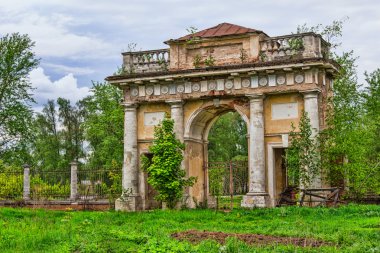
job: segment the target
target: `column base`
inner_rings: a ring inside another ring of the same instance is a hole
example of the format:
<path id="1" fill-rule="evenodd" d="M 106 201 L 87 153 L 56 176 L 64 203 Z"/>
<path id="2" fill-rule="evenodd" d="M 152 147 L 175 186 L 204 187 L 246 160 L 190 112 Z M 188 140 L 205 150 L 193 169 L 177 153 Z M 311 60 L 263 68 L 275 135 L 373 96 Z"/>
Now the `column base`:
<path id="1" fill-rule="evenodd" d="M 128 197 L 123 196 L 115 200 L 115 210 L 118 211 L 129 212 L 133 212 L 137 211 L 142 210 L 142 205 L 141 197 L 139 196 L 126 196 Z"/>
<path id="2" fill-rule="evenodd" d="M 242 202 L 241 203 L 241 207 L 249 208 L 260 207 L 269 207 L 269 195 L 266 193 L 247 193 L 247 195 L 243 196 Z"/>

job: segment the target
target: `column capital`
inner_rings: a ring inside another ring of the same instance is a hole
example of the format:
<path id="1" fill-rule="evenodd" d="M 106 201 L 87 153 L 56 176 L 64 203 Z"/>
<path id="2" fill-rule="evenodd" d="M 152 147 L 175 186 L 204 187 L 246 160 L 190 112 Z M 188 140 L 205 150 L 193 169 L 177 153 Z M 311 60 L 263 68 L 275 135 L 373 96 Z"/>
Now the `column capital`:
<path id="1" fill-rule="evenodd" d="M 313 98 L 317 98 L 320 92 L 321 92 L 320 89 L 314 89 L 310 90 L 300 91 L 301 95 L 302 93 L 305 99 Z"/>
<path id="2" fill-rule="evenodd" d="M 181 106 L 185 103 L 184 100 L 180 99 L 173 99 L 169 100 L 164 101 L 169 104 L 173 107 L 174 105 L 174 107 L 177 106 Z"/>
<path id="3" fill-rule="evenodd" d="M 260 93 L 261 94 L 251 94 L 245 96 L 251 101 L 262 101 L 265 97 L 265 95 Z"/>
<path id="4" fill-rule="evenodd" d="M 129 111 L 136 110 L 136 109 L 138 106 L 138 104 L 133 102 L 122 102 L 121 104 L 124 108 L 125 111 Z"/>

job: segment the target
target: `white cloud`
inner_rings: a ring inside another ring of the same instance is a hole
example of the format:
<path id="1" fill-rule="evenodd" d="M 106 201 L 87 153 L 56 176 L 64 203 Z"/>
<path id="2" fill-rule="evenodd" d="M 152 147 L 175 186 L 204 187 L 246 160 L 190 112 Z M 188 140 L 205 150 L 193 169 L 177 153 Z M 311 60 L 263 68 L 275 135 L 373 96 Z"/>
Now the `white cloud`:
<path id="1" fill-rule="evenodd" d="M 32 85 L 35 89 L 35 98 L 38 104 L 40 105 L 47 102 L 48 99 L 56 99 L 60 97 L 67 99 L 73 102 L 75 102 L 83 98 L 89 94 L 89 87 L 78 87 L 77 80 L 72 73 L 68 74 L 60 79 L 53 81 L 44 72 L 43 68 L 39 67 L 30 73 L 30 78 Z"/>
<path id="2" fill-rule="evenodd" d="M 41 57 L 63 57 L 75 59 L 107 57 L 110 50 L 112 50 L 112 46 L 101 38 L 93 34 L 84 32 L 78 32 L 70 31 L 70 25 L 73 25 L 75 17 L 73 17 L 68 14 L 52 13 L 49 15 L 41 15 L 36 12 L 3 13 L 0 11 L 1 16 L 0 19 L 1 24 L 0 31 L 1 34 L 16 32 L 25 33 L 29 34 L 32 40 L 36 42 L 35 52 Z"/>
<path id="3" fill-rule="evenodd" d="M 77 76 L 82 75 L 87 75 L 91 74 L 95 72 L 96 71 L 88 67 L 73 67 L 65 65 L 49 63 L 43 63 L 43 65 L 45 68 L 47 67 L 58 73 L 70 74 L 71 73 Z"/>

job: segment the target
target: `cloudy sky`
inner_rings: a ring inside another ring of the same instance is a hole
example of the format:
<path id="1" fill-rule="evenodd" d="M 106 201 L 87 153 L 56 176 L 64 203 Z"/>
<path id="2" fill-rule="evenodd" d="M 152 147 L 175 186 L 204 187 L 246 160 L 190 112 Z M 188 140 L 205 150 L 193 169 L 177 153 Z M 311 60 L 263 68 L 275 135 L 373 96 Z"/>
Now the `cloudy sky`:
<path id="1" fill-rule="evenodd" d="M 48 99 L 55 99 L 60 96 L 75 101 L 87 95 L 92 81 L 102 81 L 107 76 L 112 74 L 121 64 L 121 52 L 127 49 L 129 43 L 137 43 L 137 48 L 145 50 L 150 49 L 165 48 L 163 41 L 185 35 L 188 27 L 192 26 L 203 29 L 225 22 L 236 24 L 265 31 L 270 36 L 290 34 L 296 30 L 297 25 L 307 23 L 308 25 L 329 24 L 334 20 L 350 17 L 344 26 L 341 51 L 353 50 L 358 57 L 359 81 L 365 81 L 362 73 L 366 70 L 370 72 L 380 67 L 380 1 L 372 0 L 332 0 L 328 1 L 314 0 L 297 1 L 293 0 L 241 0 L 237 1 L 227 0 L 198 1 L 194 0 L 144 0 L 110 0 L 106 1 L 94 0 L 49 0 L 0 0 L 0 36 L 14 32 L 27 33 L 36 43 L 35 51 L 41 60 L 40 67 L 32 72 L 30 76 L 33 86 L 37 88 L 34 95 L 40 106 Z"/>

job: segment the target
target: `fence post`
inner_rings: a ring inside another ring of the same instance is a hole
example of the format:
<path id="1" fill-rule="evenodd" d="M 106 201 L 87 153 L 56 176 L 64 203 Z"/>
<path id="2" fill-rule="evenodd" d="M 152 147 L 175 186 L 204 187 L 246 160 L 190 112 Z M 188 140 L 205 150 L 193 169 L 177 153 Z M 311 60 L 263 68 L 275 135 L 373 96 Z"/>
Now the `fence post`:
<path id="1" fill-rule="evenodd" d="M 71 169 L 71 173 L 70 190 L 70 200 L 76 200 L 77 196 L 77 171 L 78 163 L 75 161 L 74 161 L 70 163 Z"/>
<path id="2" fill-rule="evenodd" d="M 23 180 L 23 199 L 25 200 L 29 200 L 30 198 L 30 166 L 28 164 L 24 164 L 23 167 L 24 171 Z"/>

